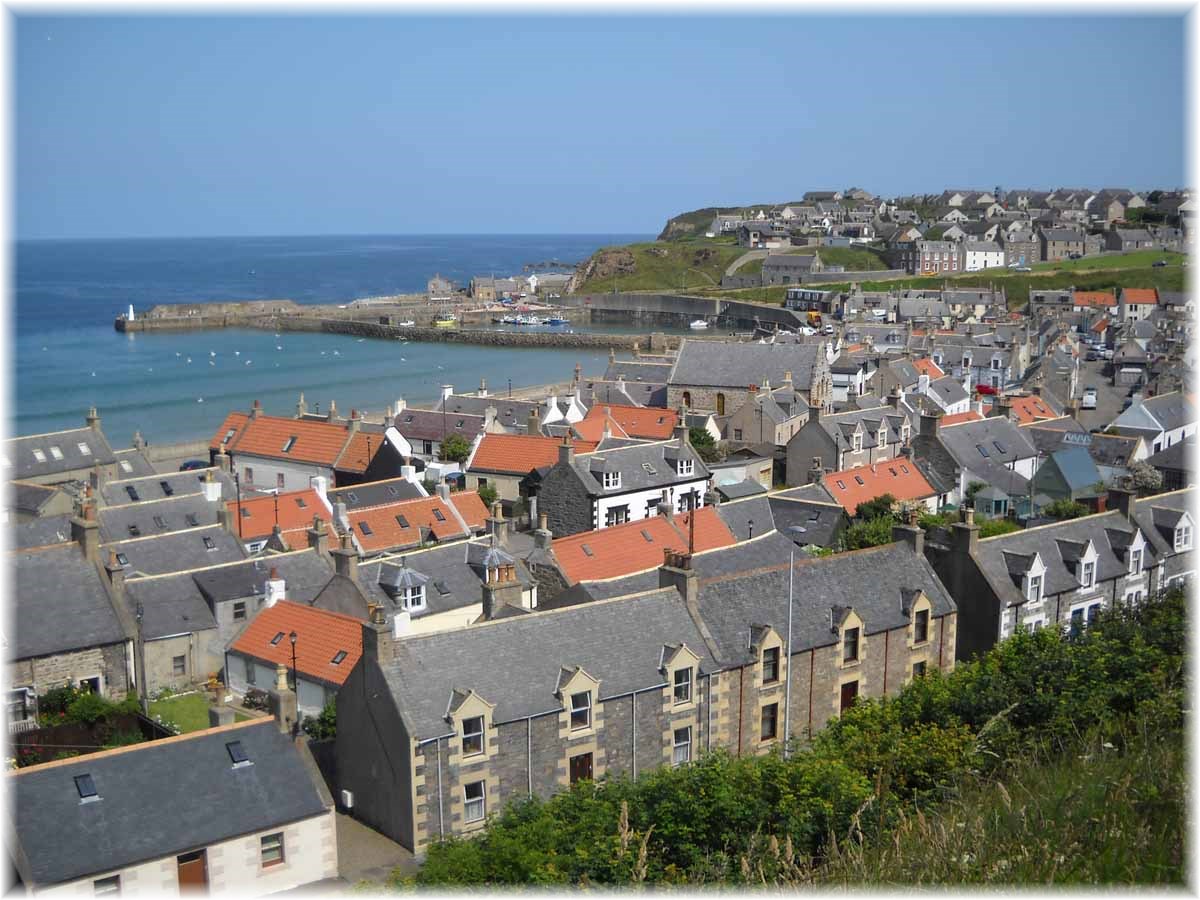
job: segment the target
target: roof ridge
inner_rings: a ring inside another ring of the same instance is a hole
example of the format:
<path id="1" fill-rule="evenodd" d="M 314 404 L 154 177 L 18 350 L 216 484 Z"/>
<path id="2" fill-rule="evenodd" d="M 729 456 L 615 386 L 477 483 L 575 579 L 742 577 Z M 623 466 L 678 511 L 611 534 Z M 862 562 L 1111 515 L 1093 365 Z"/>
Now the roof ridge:
<path id="1" fill-rule="evenodd" d="M 84 763 L 96 758 L 107 758 L 117 755 L 185 741 L 218 733 L 231 731 L 275 721 L 273 714 L 265 717 L 257 717 L 247 720 L 176 735 L 126 746 L 103 750 L 81 756 L 55 760 L 15 769 L 7 773 L 11 777 L 18 777 L 23 774 L 59 767 Z"/>
<path id="2" fill-rule="evenodd" d="M 64 434 L 81 431 L 93 431 L 89 426 L 85 425 L 74 428 L 30 435 L 19 435 L 6 439 L 6 442 L 10 442 L 35 438 L 49 437 Z"/>
<path id="3" fill-rule="evenodd" d="M 281 557 L 288 557 L 312 552 L 311 546 L 300 549 L 277 553 L 270 556 L 254 557 L 206 566 L 166 573 L 151 575 L 141 575 L 131 579 L 127 579 L 127 583 L 135 581 L 146 581 L 154 579 L 181 576 L 233 566 L 260 562 L 266 560 L 277 559 Z"/>
<path id="4" fill-rule="evenodd" d="M 325 616 L 329 616 L 361 625 L 363 620 L 351 615 L 303 603 L 283 598 L 277 601 L 273 606 L 264 608 L 255 619 L 272 609 L 276 609 L 281 605 L 285 604 L 308 613 Z M 336 576 L 335 572 L 335 576 L 331 576 L 330 581 Z"/>
<path id="5" fill-rule="evenodd" d="M 126 509 L 137 506 L 145 506 L 153 503 L 178 500 L 190 497 L 202 496 L 204 491 L 197 491 L 195 492 L 148 499 L 104 506 L 100 508 L 99 512 L 111 510 Z M 236 502 L 232 500 L 228 502 Z"/>
<path id="6" fill-rule="evenodd" d="M 113 479 L 109 480 L 105 483 L 105 487 L 123 484 L 130 482 L 154 479 L 164 480 L 179 474 L 190 474 L 193 472 L 203 473 L 210 470 L 216 471 L 220 471 L 219 467 L 210 465 L 199 469 L 188 470 L 184 472 L 157 473 L 120 479 Z M 129 448 L 130 452 L 138 448 Z M 123 450 L 113 452 L 127 452 Z"/>
<path id="7" fill-rule="evenodd" d="M 1098 521 L 1102 517 L 1113 515 L 1119 515 L 1119 510 L 1111 509 L 1074 518 L 1055 521 L 1005 534 L 995 535 L 985 538 L 981 538 L 979 542 L 981 543 L 1015 535 L 1021 535 L 1040 530 L 1090 520 Z"/>
<path id="8" fill-rule="evenodd" d="M 135 543 L 173 535 L 197 532 L 212 529 L 224 529 L 220 523 L 213 523 L 206 525 L 202 525 L 160 532 L 153 534 L 101 542 L 99 546 L 103 548 L 122 544 Z"/>
<path id="9" fill-rule="evenodd" d="M 39 552 L 50 549 L 59 548 L 78 543 L 73 539 L 68 539 L 63 541 L 51 544 L 38 545 L 33 547 L 11 548 L 6 555 L 11 556 L 22 553 Z"/>

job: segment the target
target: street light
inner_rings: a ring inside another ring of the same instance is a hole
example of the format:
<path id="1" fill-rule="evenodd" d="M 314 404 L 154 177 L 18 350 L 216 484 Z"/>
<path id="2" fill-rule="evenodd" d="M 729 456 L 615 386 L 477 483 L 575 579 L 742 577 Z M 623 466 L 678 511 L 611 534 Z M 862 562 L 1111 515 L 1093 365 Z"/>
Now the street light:
<path id="1" fill-rule="evenodd" d="M 297 632 L 294 630 L 289 633 L 289 639 L 291 644 L 292 660 L 292 679 L 293 689 L 298 693 L 298 683 L 296 661 L 296 652 Z"/>
<path id="2" fill-rule="evenodd" d="M 787 633 L 787 659 L 785 693 L 785 717 L 783 755 L 785 759 L 788 754 L 788 747 L 790 736 L 790 695 L 791 691 L 792 633 L 793 601 L 794 566 L 795 538 L 793 537 L 789 557 L 788 600 Z M 806 533 L 807 529 L 803 526 L 793 525 L 786 529 L 789 535 L 797 535 Z"/>

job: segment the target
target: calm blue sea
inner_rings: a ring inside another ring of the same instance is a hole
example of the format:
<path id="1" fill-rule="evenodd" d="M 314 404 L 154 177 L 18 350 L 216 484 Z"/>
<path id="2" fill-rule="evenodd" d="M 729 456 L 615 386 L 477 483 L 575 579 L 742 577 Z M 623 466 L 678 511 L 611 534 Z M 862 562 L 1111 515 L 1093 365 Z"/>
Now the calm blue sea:
<path id="1" fill-rule="evenodd" d="M 230 409 L 245 408 L 259 398 L 268 413 L 291 414 L 301 390 L 309 403 L 378 411 L 401 396 L 412 403 L 430 400 L 444 382 L 469 391 L 484 377 L 493 391 L 567 378 L 578 360 L 589 373 L 603 370 L 605 355 L 566 350 L 511 349 L 375 341 L 332 335 L 231 330 L 194 333 L 122 335 L 112 328 L 113 318 L 131 303 L 139 310 L 156 303 L 277 298 L 305 303 L 340 302 L 364 297 L 421 291 L 435 272 L 464 283 L 475 274 L 511 275 L 530 262 L 583 260 L 601 246 L 649 239 L 647 235 L 557 235 L 553 236 L 366 236 L 161 239 L 17 242 L 15 252 L 16 317 L 10 434 L 38 433 L 81 425 L 88 406 L 97 405 L 106 434 L 115 446 L 127 446 L 136 428 L 151 442 L 164 443 L 210 436 Z"/>

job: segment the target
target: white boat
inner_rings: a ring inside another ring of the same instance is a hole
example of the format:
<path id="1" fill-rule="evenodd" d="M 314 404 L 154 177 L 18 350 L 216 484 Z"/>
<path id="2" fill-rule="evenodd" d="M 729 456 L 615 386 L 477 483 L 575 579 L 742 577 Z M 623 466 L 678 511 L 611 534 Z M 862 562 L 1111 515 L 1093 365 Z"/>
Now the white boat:
<path id="1" fill-rule="evenodd" d="M 400 323 L 400 327 L 415 327 L 415 321 L 410 319 L 411 320 L 404 321 Z"/>
<path id="2" fill-rule="evenodd" d="M 709 328 L 709 323 L 703 319 L 692 320 L 689 327 L 694 330 L 704 330 Z"/>

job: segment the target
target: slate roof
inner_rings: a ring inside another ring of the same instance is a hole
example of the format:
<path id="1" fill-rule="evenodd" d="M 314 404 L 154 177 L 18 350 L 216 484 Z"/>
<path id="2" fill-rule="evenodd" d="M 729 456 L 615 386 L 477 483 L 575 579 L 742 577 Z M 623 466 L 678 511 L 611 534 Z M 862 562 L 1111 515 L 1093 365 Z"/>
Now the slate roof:
<path id="1" fill-rule="evenodd" d="M 1186 471 L 1188 467 L 1188 456 L 1196 447 L 1196 437 L 1192 435 L 1183 440 L 1178 441 L 1148 457 L 1146 461 L 1151 465 L 1157 468 Z"/>
<path id="2" fill-rule="evenodd" d="M 109 599 L 100 570 L 84 557 L 78 545 L 73 543 L 32 551 L 15 551 L 9 554 L 10 562 L 15 563 L 16 575 L 11 601 L 14 612 L 10 637 L 12 658 L 19 659 L 55 654 L 121 642 L 126 636 Z"/>
<path id="3" fill-rule="evenodd" d="M 97 513 L 102 541 L 107 543 L 216 524 L 220 504 L 207 501 L 201 493 L 100 508 Z"/>
<path id="4" fill-rule="evenodd" d="M 112 465 L 115 461 L 114 453 L 102 431 L 88 427 L 14 438 L 4 442 L 0 455 L 0 465 L 9 470 L 8 477 L 19 479 L 50 476 L 75 470 L 88 469 L 96 465 Z M 80 444 L 88 448 L 85 453 Z"/>
<path id="5" fill-rule="evenodd" d="M 1090 489 L 1102 480 L 1087 447 L 1066 447 L 1053 453 L 1050 458 L 1057 467 L 1069 490 L 1075 493 L 1095 494 Z"/>
<path id="6" fill-rule="evenodd" d="M 765 376 L 773 385 L 782 383 L 787 372 L 791 373 L 796 389 L 807 390 L 811 387 L 813 370 L 824 357 L 824 342 L 808 344 L 762 344 L 756 343 L 736 344 L 685 339 L 681 342 L 679 353 L 668 379 L 668 384 L 682 386 L 702 386 L 744 388 L 751 384 L 759 384 Z"/>
<path id="7" fill-rule="evenodd" d="M 127 575 L 137 574 L 154 575 L 187 570 L 241 560 L 247 557 L 242 543 L 235 535 L 216 525 L 103 544 L 102 549 L 105 558 L 110 551 L 122 555 L 127 561 L 124 565 Z"/>
<path id="8" fill-rule="evenodd" d="M 922 589 L 931 601 L 934 617 L 956 611 L 956 606 L 929 563 L 902 542 L 820 558 L 796 560 L 793 623 L 793 653 L 837 643 L 838 636 L 830 626 L 832 608 L 851 606 L 863 621 L 866 635 L 903 627 L 911 620 L 904 612 L 908 592 Z M 753 624 L 770 625 L 787 640 L 788 561 L 777 556 L 763 567 L 700 580 L 699 612 L 719 647 L 723 664 L 742 665 L 752 662 L 749 647 L 749 630 Z"/>
<path id="9" fill-rule="evenodd" d="M 820 487 L 821 497 L 814 496 L 819 485 L 812 485 L 803 488 L 771 494 L 770 504 L 776 526 L 780 533 L 790 535 L 789 528 L 793 526 L 803 527 L 805 532 L 794 537 L 799 543 L 831 548 L 836 544 L 839 533 L 849 523 L 844 509 L 832 501 L 827 492 Z"/>
<path id="10" fill-rule="evenodd" d="M 945 407 L 970 399 L 961 383 L 951 376 L 946 376 L 930 382 L 929 390 L 939 398 Z"/>
<path id="11" fill-rule="evenodd" d="M 13 549 L 25 549 L 72 541 L 71 533 L 70 514 L 35 518 L 24 522 L 17 522 L 12 527 Z"/>
<path id="12" fill-rule="evenodd" d="M 605 381 L 615 381 L 622 377 L 626 382 L 633 382 L 666 383 L 673 364 L 669 361 L 629 360 L 610 360 L 604 376 Z"/>
<path id="13" fill-rule="evenodd" d="M 724 501 L 744 498 L 766 493 L 767 489 L 758 482 L 751 479 L 744 479 L 740 481 L 714 484 L 714 488 Z"/>
<path id="14" fill-rule="evenodd" d="M 12 508 L 19 511 L 36 514 L 42 507 L 60 492 L 58 488 L 42 485 L 18 481 L 11 481 L 10 485 L 11 491 Z"/>
<path id="15" fill-rule="evenodd" d="M 272 718 L 237 724 L 17 770 L 7 775 L 17 838 L 35 886 L 58 884 L 151 861 L 324 814 L 333 805 L 286 735 L 281 734 Z M 100 800 L 82 803 L 73 778 L 89 773 Z M 238 740 L 252 765 L 233 767 L 227 743 Z"/>
<path id="16" fill-rule="evenodd" d="M 286 599 L 304 602 L 312 600 L 326 584 L 332 574 L 332 567 L 326 558 L 310 550 L 301 550 L 288 553 L 256 558 L 239 563 L 205 569 L 192 573 L 192 577 L 210 604 L 262 596 L 266 580 L 271 568 L 275 568 L 286 583 Z"/>
<path id="17" fill-rule="evenodd" d="M 767 496 L 758 494 L 747 498 L 725 502 L 716 507 L 718 515 L 739 542 L 768 533 L 776 528 L 771 505 Z"/>
<path id="18" fill-rule="evenodd" d="M 1162 432 L 1181 428 L 1185 425 L 1196 421 L 1197 416 L 1193 405 L 1179 392 L 1171 392 L 1135 402 L 1112 422 L 1112 427 L 1148 432 L 1156 435 Z"/>
<path id="19" fill-rule="evenodd" d="M 540 413 L 540 403 L 533 401 L 515 400 L 490 396 L 482 398 L 462 395 L 451 395 L 448 400 L 438 399 L 434 406 L 439 422 L 443 408 L 452 415 L 483 417 L 490 406 L 496 410 L 496 421 L 509 431 L 524 432 L 531 411 Z M 440 425 L 437 432 L 440 440 Z"/>
<path id="20" fill-rule="evenodd" d="M 366 483 L 362 483 L 328 490 L 327 495 L 331 505 L 338 502 L 343 503 L 349 511 L 363 507 L 377 506 L 386 503 L 418 498 L 424 496 L 421 487 L 401 477 Z"/>
<path id="21" fill-rule="evenodd" d="M 440 411 L 427 410 L 415 408 L 406 408 L 393 417 L 393 425 L 402 436 L 409 440 L 424 440 L 441 441 L 444 435 L 454 433 L 462 436 L 470 443 L 484 430 L 485 416 L 455 412 L 448 409 L 445 415 Z M 504 406 L 508 401 L 489 397 L 492 407 Z"/>
<path id="22" fill-rule="evenodd" d="M 610 381 L 597 379 L 580 383 L 580 400 L 589 408 L 597 403 L 624 404 L 664 408 L 667 403 L 667 386 L 665 382 L 636 382 L 624 380 Z M 661 373 L 665 377 L 669 372 L 669 366 L 664 366 Z"/>
<path id="23" fill-rule="evenodd" d="M 115 451 L 114 456 L 117 462 L 117 472 L 122 477 L 137 477 L 153 475 L 157 472 L 142 450 L 135 448 Z"/>
<path id="24" fill-rule="evenodd" d="M 1002 417 L 991 417 L 980 421 L 963 423 L 938 431 L 941 441 L 960 466 L 979 473 L 985 465 L 1001 466 L 1037 455 L 1035 447 L 1013 423 Z M 978 449 L 983 446 L 986 454 Z"/>
<path id="25" fill-rule="evenodd" d="M 677 441 L 638 444 L 600 452 L 576 454 L 572 467 L 587 491 L 592 496 L 615 495 L 653 488 L 667 487 L 674 484 L 708 478 L 708 469 L 690 444 L 686 442 L 681 450 Z M 620 472 L 620 487 L 603 488 L 601 471 Z M 673 460 L 677 458 L 690 459 L 693 463 L 693 475 L 678 475 Z"/>
<path id="26" fill-rule="evenodd" d="M 116 506 L 183 496 L 201 494 L 208 472 L 221 484 L 223 500 L 232 500 L 236 495 L 236 486 L 231 476 L 217 467 L 206 469 L 114 479 L 104 483 L 99 492 L 106 506 Z"/>
<path id="27" fill-rule="evenodd" d="M 293 661 L 290 634 L 296 631 L 294 666 L 299 673 L 336 686 L 342 685 L 362 655 L 362 626 L 359 618 L 288 601 L 279 601 L 275 605 L 261 610 L 230 646 L 230 650 L 264 661 L 273 668 L 280 663 L 291 668 Z M 281 633 L 286 637 L 275 639 Z"/>
<path id="28" fill-rule="evenodd" d="M 394 662 L 383 670 L 385 681 L 412 736 L 418 740 L 445 734 L 450 730 L 445 718 L 452 691 L 474 690 L 494 707 L 493 722 L 498 724 L 563 708 L 555 694 L 566 667 L 579 667 L 600 682 L 599 700 L 666 683 L 659 668 L 664 646 L 683 643 L 700 658 L 699 673 L 713 672 L 716 667 L 678 592 L 671 588 L 632 598 L 594 603 L 503 619 L 453 631 L 409 637 L 397 643 Z M 521 677 L 497 678 L 498 672 L 519 672 Z M 536 653 L 529 653 L 532 646 L 543 648 Z"/>
<path id="29" fill-rule="evenodd" d="M 1098 433 L 1090 435 L 1091 440 L 1087 448 L 1096 464 L 1118 468 L 1127 467 L 1132 461 L 1133 454 L 1137 451 L 1141 438 L 1137 436 L 1125 436 Z M 1181 447 L 1183 442 L 1179 442 L 1176 446 Z"/>
<path id="30" fill-rule="evenodd" d="M 195 580 L 193 573 L 179 573 L 162 576 L 129 579 L 126 583 L 126 602 L 130 612 L 135 612 L 140 601 L 143 613 L 142 628 L 144 640 L 150 640 L 170 636 L 217 629 L 217 622 L 211 609 Z"/>
<path id="31" fill-rule="evenodd" d="M 1074 418 L 1067 416 L 1063 416 L 1054 419 L 1042 420 L 1026 425 L 1020 426 L 1020 431 L 1035 447 L 1040 454 L 1047 455 L 1056 451 L 1065 445 L 1072 445 L 1088 447 L 1092 444 L 1095 437 Z"/>

